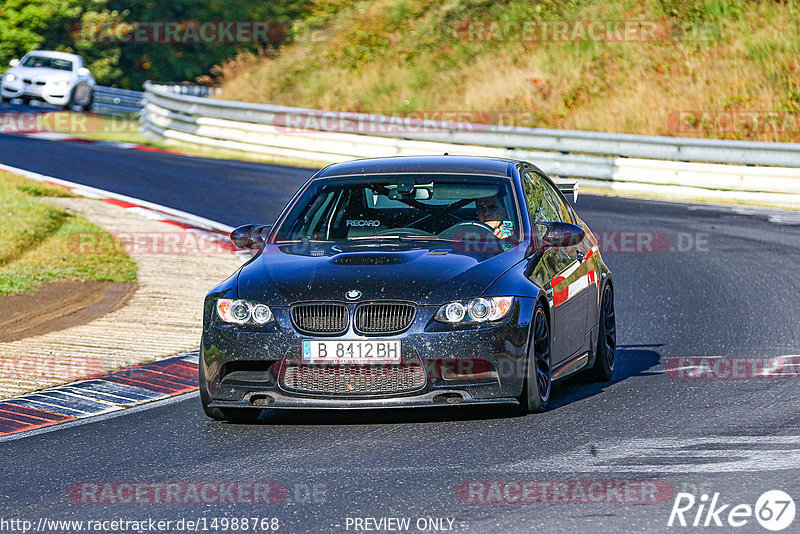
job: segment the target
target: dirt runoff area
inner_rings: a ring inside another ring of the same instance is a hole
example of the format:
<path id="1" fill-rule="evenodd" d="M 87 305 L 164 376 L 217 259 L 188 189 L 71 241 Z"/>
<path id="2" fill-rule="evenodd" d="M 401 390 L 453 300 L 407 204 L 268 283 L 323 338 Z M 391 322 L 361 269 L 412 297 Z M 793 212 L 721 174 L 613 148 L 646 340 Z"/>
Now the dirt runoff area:
<path id="1" fill-rule="evenodd" d="M 0 296 L 0 342 L 16 341 L 30 336 L 39 335 L 87 323 L 125 305 L 137 288 L 136 283 L 128 283 L 76 280 L 78 281 L 56 281 L 43 284 L 35 293 Z"/>
<path id="2" fill-rule="evenodd" d="M 137 286 L 86 282 L 45 284 L 37 293 L 0 300 L 0 331 L 5 336 L 0 343 L 0 400 L 197 349 L 202 332 L 203 309 L 206 292 L 236 271 L 244 261 L 226 249 L 186 251 L 164 250 L 133 246 L 128 252 L 137 265 Z M 186 232 L 160 220 L 161 215 L 138 208 L 128 208 L 90 198 L 58 198 L 47 200 L 82 216 L 113 235 L 128 233 L 167 237 Z"/>

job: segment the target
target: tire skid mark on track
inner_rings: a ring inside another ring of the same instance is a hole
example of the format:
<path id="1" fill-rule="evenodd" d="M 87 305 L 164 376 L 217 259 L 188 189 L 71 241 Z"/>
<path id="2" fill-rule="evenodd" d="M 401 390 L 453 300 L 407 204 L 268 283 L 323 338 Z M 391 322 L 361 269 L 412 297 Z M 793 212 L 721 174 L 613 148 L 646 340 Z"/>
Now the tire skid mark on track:
<path id="1" fill-rule="evenodd" d="M 198 351 L 194 350 L 182 354 L 147 364 L 139 365 L 100 376 L 16 397 L 0 402 L 0 437 L 118 411 L 151 402 L 188 393 L 197 390 L 197 371 Z"/>
<path id="2" fill-rule="evenodd" d="M 499 472 L 589 472 L 692 473 L 714 473 L 757 472 L 800 469 L 800 436 L 714 436 L 675 438 L 665 437 L 637 438 L 600 443 L 593 452 L 584 448 L 556 457 L 520 461 L 496 466 L 491 470 Z"/>

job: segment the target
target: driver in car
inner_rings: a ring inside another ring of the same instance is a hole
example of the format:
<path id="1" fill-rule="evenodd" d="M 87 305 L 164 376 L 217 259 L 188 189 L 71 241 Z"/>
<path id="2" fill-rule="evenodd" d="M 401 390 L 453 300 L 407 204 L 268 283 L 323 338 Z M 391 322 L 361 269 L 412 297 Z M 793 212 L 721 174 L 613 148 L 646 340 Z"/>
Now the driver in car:
<path id="1" fill-rule="evenodd" d="M 508 220 L 508 214 L 499 196 L 495 196 L 480 198 L 476 200 L 477 216 L 480 222 L 492 228 L 494 235 L 499 239 L 504 239 L 508 238 L 512 235 L 514 230 L 512 222 Z"/>

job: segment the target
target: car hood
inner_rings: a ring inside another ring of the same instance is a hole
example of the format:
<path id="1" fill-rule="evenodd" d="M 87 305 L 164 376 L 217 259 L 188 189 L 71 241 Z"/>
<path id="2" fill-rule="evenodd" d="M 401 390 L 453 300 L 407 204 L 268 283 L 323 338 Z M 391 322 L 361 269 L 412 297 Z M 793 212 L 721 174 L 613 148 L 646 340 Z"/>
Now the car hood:
<path id="1" fill-rule="evenodd" d="M 238 297 L 275 306 L 287 306 L 295 302 L 311 300 L 329 300 L 346 301 L 345 294 L 351 290 L 361 291 L 359 301 L 384 299 L 413 301 L 421 305 L 435 305 L 454 300 L 466 299 L 481 295 L 499 276 L 524 258 L 524 245 L 518 245 L 500 254 L 483 254 L 462 252 L 432 247 L 398 247 L 394 250 L 355 247 L 341 251 L 315 250 L 307 245 L 280 246 L 268 245 L 264 251 L 241 269 L 237 284 Z"/>
<path id="2" fill-rule="evenodd" d="M 71 72 L 40 67 L 15 67 L 6 71 L 6 75 L 10 73 L 18 77 L 51 82 L 64 80 L 71 81 L 75 78 L 75 74 Z"/>

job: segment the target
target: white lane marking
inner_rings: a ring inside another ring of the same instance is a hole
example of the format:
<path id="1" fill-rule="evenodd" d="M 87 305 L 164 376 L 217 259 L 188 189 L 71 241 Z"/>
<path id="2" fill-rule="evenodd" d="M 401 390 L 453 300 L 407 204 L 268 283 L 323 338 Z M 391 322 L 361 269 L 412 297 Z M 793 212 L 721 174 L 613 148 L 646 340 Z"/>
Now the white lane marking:
<path id="1" fill-rule="evenodd" d="M 226 233 L 230 233 L 234 228 L 212 220 L 165 206 L 146 201 L 77 183 L 11 166 L 0 163 L 0 169 L 19 174 L 35 180 L 55 183 L 69 188 L 80 195 L 92 198 L 112 198 L 154 210 L 180 218 L 195 225 Z"/>
<path id="2" fill-rule="evenodd" d="M 144 208 L 140 207 L 133 207 L 131 208 L 126 208 L 128 212 L 134 213 L 142 216 L 149 219 L 154 220 L 161 220 L 164 218 L 163 215 L 151 209 Z"/>
<path id="3" fill-rule="evenodd" d="M 65 133 L 57 132 L 34 132 L 32 133 L 25 133 L 20 135 L 24 135 L 22 136 L 38 139 L 58 141 L 73 140 L 80 139 L 73 136 Z"/>
<path id="4" fill-rule="evenodd" d="M 759 472 L 766 471 L 800 469 L 800 436 L 716 436 L 691 438 L 656 438 L 634 439 L 601 443 L 591 450 L 587 446 L 567 454 L 494 466 L 492 470 L 502 472 L 523 472 L 546 471 L 571 472 L 633 472 L 690 473 Z"/>

